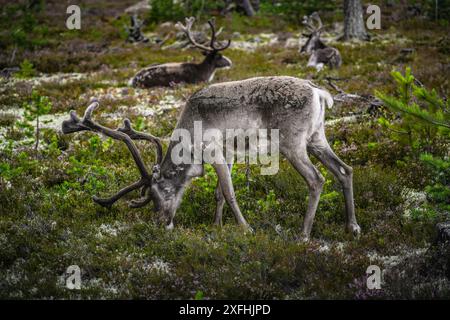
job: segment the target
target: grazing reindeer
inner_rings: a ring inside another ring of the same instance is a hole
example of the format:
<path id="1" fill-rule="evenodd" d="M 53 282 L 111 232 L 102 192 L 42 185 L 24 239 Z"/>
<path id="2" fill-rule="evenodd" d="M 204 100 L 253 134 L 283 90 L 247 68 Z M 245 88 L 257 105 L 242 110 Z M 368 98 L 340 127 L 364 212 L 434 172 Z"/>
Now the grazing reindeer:
<path id="1" fill-rule="evenodd" d="M 324 122 L 325 108 L 333 106 L 333 100 L 330 94 L 309 81 L 291 77 L 260 77 L 239 81 L 215 84 L 194 93 L 189 99 L 175 128 L 194 134 L 194 121 L 201 121 L 203 133 L 209 129 L 219 130 L 223 133 L 227 128 L 238 128 L 244 130 L 255 128 L 279 129 L 279 150 L 290 162 L 298 173 L 306 180 L 309 190 L 309 201 L 304 220 L 303 231 L 305 238 L 309 237 L 324 182 L 324 178 L 311 162 L 307 154 L 307 150 L 316 157 L 337 177 L 343 188 L 347 216 L 347 230 L 356 235 L 361 231 L 356 220 L 354 209 L 352 178 L 352 168 L 339 159 L 332 150 L 325 137 Z M 80 120 L 73 110 L 70 114 L 70 120 L 63 121 L 62 130 L 64 134 L 86 130 L 95 131 L 126 143 L 141 174 L 141 179 L 120 191 L 115 195 L 106 199 L 94 198 L 94 201 L 103 206 L 109 207 L 121 197 L 136 189 L 141 189 L 142 198 L 131 202 L 130 207 L 141 207 L 152 201 L 161 218 L 166 224 L 166 228 L 173 228 L 173 219 L 181 201 L 184 191 L 192 178 L 203 175 L 203 164 L 175 164 L 171 155 L 179 142 L 172 138 L 165 156 L 163 156 L 161 144 L 158 138 L 132 129 L 129 119 L 125 119 L 123 128 L 113 130 L 100 125 L 92 120 L 92 114 L 99 104 L 95 102 L 87 108 L 84 117 Z M 221 225 L 223 207 L 226 201 L 230 207 L 238 223 L 245 228 L 250 228 L 240 211 L 235 195 L 231 178 L 231 164 L 226 164 L 225 157 L 222 153 L 218 162 L 212 164 L 218 176 L 218 183 L 215 194 L 217 203 L 215 218 L 215 224 Z M 132 140 L 149 140 L 157 145 L 157 163 L 150 174 Z"/>
<path id="2" fill-rule="evenodd" d="M 330 68 L 338 68 L 342 65 L 342 60 L 341 56 L 339 52 L 336 48 L 330 47 L 323 43 L 320 38 L 322 32 L 324 28 L 321 20 L 316 11 L 312 15 L 308 16 L 304 16 L 303 23 L 311 33 L 302 35 L 308 38 L 307 42 L 301 47 L 300 52 L 310 54 L 310 57 L 307 66 L 310 67 L 315 67 L 318 72 L 327 64 Z M 317 25 L 314 25 L 313 21 L 317 21 Z"/>
<path id="3" fill-rule="evenodd" d="M 188 83 L 196 83 L 208 81 L 212 81 L 217 68 L 230 68 L 232 64 L 230 59 L 222 55 L 220 52 L 228 48 L 231 43 L 230 39 L 226 45 L 219 47 L 216 46 L 216 32 L 213 20 L 208 21 L 212 34 L 209 47 L 196 42 L 192 33 L 191 29 L 195 20 L 192 16 L 191 18 L 186 18 L 186 26 L 184 26 L 178 21 L 177 26 L 182 29 L 193 46 L 201 50 L 206 57 L 200 64 L 190 63 L 170 63 L 154 65 L 140 71 L 130 80 L 130 85 L 134 87 L 148 88 L 158 86 L 170 86 L 174 84 L 183 82 Z"/>

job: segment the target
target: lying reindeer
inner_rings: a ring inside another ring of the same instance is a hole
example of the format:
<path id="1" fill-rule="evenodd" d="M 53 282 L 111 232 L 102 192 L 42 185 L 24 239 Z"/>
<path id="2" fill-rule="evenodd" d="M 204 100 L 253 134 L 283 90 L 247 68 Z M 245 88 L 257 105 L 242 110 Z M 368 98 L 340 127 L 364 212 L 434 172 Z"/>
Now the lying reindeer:
<path id="1" fill-rule="evenodd" d="M 153 65 L 138 72 L 130 81 L 130 85 L 134 87 L 148 88 L 158 86 L 171 86 L 177 83 L 196 83 L 208 81 L 212 81 L 217 68 L 226 68 L 231 67 L 232 63 L 230 59 L 222 55 L 220 52 L 228 48 L 232 40 L 228 40 L 227 44 L 221 47 L 216 47 L 216 33 L 213 21 L 208 21 L 212 34 L 209 47 L 196 42 L 192 34 L 191 28 L 195 20 L 192 16 L 191 18 L 186 18 L 186 26 L 184 26 L 178 21 L 177 26 L 182 29 L 193 46 L 200 49 L 206 58 L 200 64 L 190 63 L 170 63 Z"/>
<path id="2" fill-rule="evenodd" d="M 290 162 L 298 173 L 306 180 L 309 190 L 309 201 L 304 220 L 303 236 L 309 238 L 323 185 L 325 180 L 309 159 L 307 151 L 313 154 L 335 175 L 342 186 L 345 199 L 347 223 L 347 230 L 356 235 L 361 232 L 355 217 L 352 181 L 352 168 L 339 159 L 332 150 L 325 137 L 324 122 L 325 108 L 333 106 L 333 99 L 329 93 L 308 81 L 292 77 L 260 77 L 246 80 L 215 84 L 194 93 L 188 101 L 175 129 L 185 130 L 194 136 L 194 121 L 201 121 L 203 133 L 209 129 L 216 129 L 223 133 L 230 128 L 238 128 L 244 130 L 254 128 L 279 129 L 279 150 Z M 71 111 L 69 120 L 63 121 L 62 130 L 65 134 L 86 130 L 94 131 L 124 142 L 128 147 L 139 170 L 141 176 L 140 180 L 121 190 L 115 195 L 107 199 L 93 198 L 101 206 L 109 207 L 120 198 L 133 190 L 140 189 L 142 198 L 131 202 L 130 207 L 141 207 L 152 201 L 156 210 L 168 229 L 173 228 L 173 219 L 182 199 L 183 194 L 191 179 L 203 175 L 203 161 L 196 164 L 175 164 L 171 154 L 179 143 L 178 139 L 172 138 L 164 157 L 159 139 L 151 135 L 135 131 L 131 126 L 130 121 L 126 119 L 123 127 L 115 130 L 97 124 L 92 118 L 93 111 L 99 106 L 95 101 L 86 110 L 83 119 L 79 119 L 75 112 Z M 240 226 L 249 229 L 249 225 L 243 216 L 237 202 L 230 174 L 232 165 L 226 163 L 224 155 L 219 152 L 219 160 L 211 164 L 218 175 L 218 184 L 215 192 L 217 204 L 215 216 L 215 224 L 221 225 L 223 207 L 226 200 Z M 147 169 L 133 140 L 149 140 L 157 145 L 157 162 L 151 174 Z"/>
<path id="3" fill-rule="evenodd" d="M 309 16 L 304 16 L 303 23 L 311 33 L 307 34 L 302 35 L 308 38 L 307 42 L 301 47 L 300 52 L 310 54 L 310 57 L 307 66 L 310 67 L 315 67 L 317 71 L 321 71 L 325 64 L 332 68 L 338 68 L 342 65 L 342 60 L 341 56 L 339 52 L 336 48 L 330 47 L 323 43 L 320 38 L 322 32 L 324 28 L 321 20 L 317 12 L 315 12 Z M 313 21 L 317 21 L 317 25 L 314 25 Z"/>

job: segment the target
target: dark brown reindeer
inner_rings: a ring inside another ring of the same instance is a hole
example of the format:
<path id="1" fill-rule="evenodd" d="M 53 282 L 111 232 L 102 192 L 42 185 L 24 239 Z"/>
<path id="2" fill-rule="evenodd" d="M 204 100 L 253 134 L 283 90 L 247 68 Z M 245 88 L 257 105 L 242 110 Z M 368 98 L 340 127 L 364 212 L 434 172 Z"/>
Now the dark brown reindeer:
<path id="1" fill-rule="evenodd" d="M 336 48 L 330 47 L 323 43 L 320 37 L 324 27 L 320 18 L 317 12 L 315 12 L 309 16 L 304 16 L 303 23 L 310 32 L 309 34 L 304 34 L 302 35 L 308 38 L 307 42 L 301 47 L 300 52 L 302 53 L 311 54 L 307 65 L 309 67 L 315 67 L 318 72 L 327 64 L 330 68 L 339 68 L 343 62 L 340 53 Z"/>
<path id="2" fill-rule="evenodd" d="M 212 33 L 209 47 L 196 42 L 192 34 L 191 28 L 196 18 L 186 18 L 186 24 L 185 26 L 178 22 L 177 27 L 184 31 L 187 37 L 193 46 L 201 50 L 205 57 L 203 61 L 199 64 L 193 63 L 169 63 L 153 65 L 138 72 L 130 81 L 130 85 L 134 87 L 147 88 L 158 86 L 171 86 L 178 83 L 197 83 L 209 81 L 213 79 L 216 69 L 231 67 L 232 63 L 230 59 L 222 55 L 220 52 L 228 48 L 232 40 L 228 40 L 226 44 L 222 46 L 217 47 L 215 26 L 212 20 L 208 21 Z"/>
<path id="3" fill-rule="evenodd" d="M 231 128 L 246 130 L 253 129 L 279 130 L 279 150 L 305 180 L 309 189 L 308 206 L 305 214 L 302 232 L 305 238 L 309 238 L 323 185 L 325 180 L 309 159 L 308 152 L 314 155 L 329 170 L 334 174 L 342 186 L 345 200 L 347 230 L 356 235 L 361 231 L 356 221 L 353 198 L 352 169 L 337 157 L 329 145 L 325 136 L 324 121 L 325 108 L 333 106 L 333 99 L 329 93 L 309 81 L 291 77 L 260 77 L 245 80 L 215 84 L 196 92 L 190 97 L 176 126 L 176 130 L 188 132 L 192 138 L 195 134 L 194 122 L 201 121 L 203 133 L 209 130 L 219 130 L 225 138 L 224 132 Z M 160 140 L 152 135 L 135 131 L 131 126 L 130 121 L 126 119 L 123 127 L 113 130 L 98 124 L 92 118 L 93 111 L 99 106 L 95 101 L 86 110 L 82 120 L 71 110 L 70 119 L 63 122 L 62 130 L 65 134 L 79 131 L 90 130 L 124 142 L 130 151 L 141 175 L 140 179 L 111 197 L 106 199 L 94 198 L 94 201 L 103 206 L 109 207 L 120 198 L 133 190 L 140 189 L 142 198 L 131 202 L 130 207 L 141 207 L 151 202 L 168 229 L 173 228 L 173 219 L 182 199 L 183 194 L 191 179 L 203 175 L 203 161 L 198 164 L 184 163 L 176 164 L 172 154 L 180 143 L 173 135 L 164 157 Z M 225 155 L 218 153 L 220 161 L 211 163 L 218 177 L 218 182 L 215 194 L 217 203 L 215 218 L 215 224 L 221 225 L 223 207 L 226 201 L 230 207 L 239 225 L 250 228 L 241 212 L 236 199 L 230 173 L 232 164 L 226 162 Z M 157 162 L 153 167 L 152 173 L 148 171 L 133 140 L 148 140 L 157 146 Z"/>

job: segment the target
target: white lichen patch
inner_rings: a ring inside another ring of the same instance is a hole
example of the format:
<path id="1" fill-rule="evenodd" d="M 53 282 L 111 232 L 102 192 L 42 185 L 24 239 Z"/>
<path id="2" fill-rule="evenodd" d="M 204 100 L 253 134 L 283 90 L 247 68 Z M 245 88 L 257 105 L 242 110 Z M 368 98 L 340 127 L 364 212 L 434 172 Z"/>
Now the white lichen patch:
<path id="1" fill-rule="evenodd" d="M 401 193 L 401 196 L 404 202 L 403 204 L 404 210 L 403 216 L 406 218 L 410 218 L 413 210 L 420 211 L 424 211 L 425 209 L 421 207 L 423 205 L 427 203 L 427 197 L 425 192 L 412 189 L 408 188 L 404 188 Z"/>
<path id="2" fill-rule="evenodd" d="M 325 123 L 326 126 L 333 126 L 342 123 L 353 123 L 357 122 L 360 118 L 360 116 L 356 115 L 352 115 L 350 116 L 346 116 L 335 119 L 329 120 L 328 119 Z"/>
<path id="3" fill-rule="evenodd" d="M 177 109 L 184 105 L 184 101 L 175 97 L 171 91 L 171 89 L 163 88 L 155 88 L 151 90 L 147 89 L 125 88 L 110 87 L 112 88 L 102 88 L 91 91 L 81 96 L 81 98 L 90 100 L 94 99 L 103 100 L 109 100 L 113 101 L 122 100 L 128 101 L 130 105 L 124 105 L 118 106 L 114 112 L 104 113 L 101 114 L 102 117 L 116 120 L 131 116 L 137 116 L 150 117 L 161 114 L 168 110 Z"/>
<path id="4" fill-rule="evenodd" d="M 268 46 L 278 46 L 282 45 L 287 48 L 293 48 L 298 47 L 299 43 L 298 36 L 293 36 L 289 38 L 284 42 L 280 42 L 277 35 L 273 33 L 262 33 L 258 34 L 244 37 L 240 35 L 235 39 L 234 38 L 229 48 L 245 51 L 248 52 L 253 52 L 257 49 L 261 47 Z"/>
<path id="5" fill-rule="evenodd" d="M 382 256 L 375 252 L 368 253 L 367 255 L 371 262 L 381 262 L 382 266 L 385 271 L 388 271 L 401 263 L 406 259 L 411 258 L 425 254 L 429 247 L 421 248 L 416 249 L 408 248 L 403 249 L 396 255 L 386 256 Z"/>
<path id="6" fill-rule="evenodd" d="M 107 224 L 103 223 L 98 227 L 96 235 L 95 235 L 97 239 L 102 239 L 105 237 L 115 237 L 121 232 L 122 232 L 128 228 L 127 224 L 116 222 L 112 224 Z"/>
<path id="7" fill-rule="evenodd" d="M 54 74 L 42 74 L 38 76 L 26 79 L 13 78 L 9 79 L 5 86 L 10 87 L 15 86 L 19 83 L 25 83 L 30 85 L 34 87 L 35 86 L 41 85 L 45 83 L 49 83 L 54 82 L 62 85 L 77 81 L 86 79 L 89 75 L 82 73 L 56 73 Z"/>
<path id="8" fill-rule="evenodd" d="M 144 270 L 147 271 L 153 271 L 162 274 L 169 274 L 170 272 L 170 265 L 166 262 L 157 257 L 156 257 L 154 258 L 153 258 L 152 262 L 144 264 Z"/>

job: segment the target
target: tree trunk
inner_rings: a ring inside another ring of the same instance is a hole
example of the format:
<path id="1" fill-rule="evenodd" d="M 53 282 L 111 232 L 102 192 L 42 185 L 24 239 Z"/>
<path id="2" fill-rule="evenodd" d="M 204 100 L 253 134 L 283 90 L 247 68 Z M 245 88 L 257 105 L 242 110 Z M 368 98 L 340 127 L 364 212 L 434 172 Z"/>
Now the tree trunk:
<path id="1" fill-rule="evenodd" d="M 361 0 L 344 0 L 344 12 L 345 16 L 344 27 L 344 40 L 358 39 L 359 40 L 369 40 L 369 37 L 366 31 L 364 22 L 363 11 Z"/>
<path id="2" fill-rule="evenodd" d="M 251 17 L 255 15 L 255 11 L 250 0 L 243 0 L 242 2 L 242 6 L 246 14 L 246 15 Z"/>

